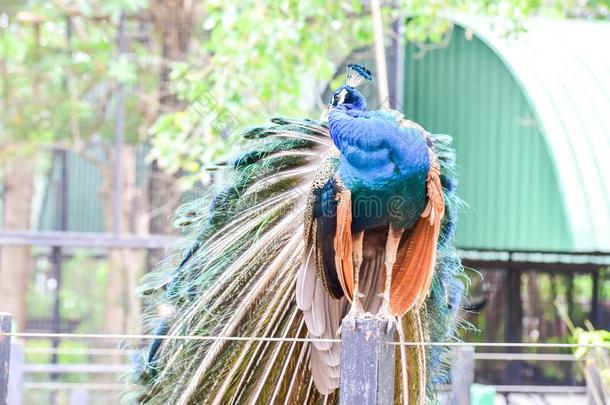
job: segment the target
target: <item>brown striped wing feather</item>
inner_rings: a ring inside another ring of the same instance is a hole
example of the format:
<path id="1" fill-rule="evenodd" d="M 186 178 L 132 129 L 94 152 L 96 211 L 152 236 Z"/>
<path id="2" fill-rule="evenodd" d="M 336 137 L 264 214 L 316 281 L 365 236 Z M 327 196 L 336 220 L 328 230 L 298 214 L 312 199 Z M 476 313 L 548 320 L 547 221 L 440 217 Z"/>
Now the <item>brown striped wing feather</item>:
<path id="1" fill-rule="evenodd" d="M 334 241 L 335 255 L 335 265 L 338 277 L 345 294 L 350 301 L 352 300 L 354 287 L 352 238 L 351 225 L 352 219 L 351 192 L 347 189 L 343 189 L 338 195 L 338 202 L 336 219 L 337 223 L 336 232 Z"/>
<path id="2" fill-rule="evenodd" d="M 404 315 L 409 309 L 420 306 L 428 295 L 436 261 L 437 244 L 440 231 L 440 227 L 444 212 L 444 202 L 440 176 L 440 167 L 431 149 L 430 150 L 430 168 L 427 178 L 427 192 L 428 202 L 420 218 L 411 230 L 406 241 L 399 249 L 392 273 L 392 283 L 390 297 L 390 308 L 393 314 L 400 316 Z"/>

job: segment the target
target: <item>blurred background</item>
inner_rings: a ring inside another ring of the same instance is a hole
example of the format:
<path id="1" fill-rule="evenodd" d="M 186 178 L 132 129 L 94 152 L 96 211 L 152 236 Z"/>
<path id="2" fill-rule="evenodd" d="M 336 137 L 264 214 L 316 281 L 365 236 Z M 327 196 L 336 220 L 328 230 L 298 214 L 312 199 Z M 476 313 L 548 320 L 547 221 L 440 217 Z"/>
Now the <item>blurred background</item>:
<path id="1" fill-rule="evenodd" d="M 0 308 L 13 314 L 13 329 L 19 332 L 141 334 L 139 311 L 144 302 L 134 292 L 142 275 L 154 268 L 178 237 L 170 223 L 176 206 L 218 186 L 219 180 L 201 168 L 240 149 L 240 130 L 279 115 L 319 118 L 331 89 L 343 81 L 346 63 L 361 62 L 379 76 L 373 45 L 376 39 L 385 45 L 390 99 L 380 99 L 375 82 L 365 90 L 370 108 L 388 104 L 433 132 L 453 134 L 460 168 L 460 194 L 464 202 L 456 240 L 471 280 L 471 293 L 463 309 L 467 324 L 463 340 L 485 342 L 544 342 L 607 341 L 610 324 L 610 42 L 609 0 L 389 1 L 382 3 L 383 38 L 374 38 L 370 1 L 62 0 L 3 0 L 0 5 Z M 117 402 L 122 385 L 118 376 L 128 370 L 128 351 L 120 351 L 116 340 L 39 339 L 24 339 L 13 363 L 12 402 L 29 404 Z M 491 388 L 497 403 L 584 403 L 586 396 L 584 368 L 591 361 L 569 349 L 500 348 L 484 348 L 474 353 L 475 382 Z M 606 357 L 598 372 L 606 379 L 610 374 Z"/>

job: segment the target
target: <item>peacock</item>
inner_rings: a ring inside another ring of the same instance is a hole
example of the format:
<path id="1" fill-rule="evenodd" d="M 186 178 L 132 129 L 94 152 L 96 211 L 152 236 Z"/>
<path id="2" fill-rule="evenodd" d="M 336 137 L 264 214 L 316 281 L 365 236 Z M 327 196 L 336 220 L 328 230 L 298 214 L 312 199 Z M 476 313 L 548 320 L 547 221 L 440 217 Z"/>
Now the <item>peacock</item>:
<path id="1" fill-rule="evenodd" d="M 455 156 L 450 136 L 431 134 L 394 110 L 367 110 L 364 95 L 356 88 L 374 79 L 364 66 L 348 64 L 346 83 L 333 92 L 324 120 L 273 118 L 269 124 L 244 131 L 246 151 L 218 166 L 226 169 L 225 186 L 218 194 L 195 199 L 179 208 L 173 223 L 187 236 L 159 268 L 145 277 L 139 291 L 149 302 L 145 322 L 156 335 L 288 338 L 282 342 L 261 339 L 217 340 L 156 339 L 138 357 L 134 388 L 126 398 L 152 404 L 210 404 L 251 403 L 270 404 L 337 403 L 341 346 L 337 340 L 343 318 L 378 317 L 397 327 L 402 340 L 420 342 L 458 340 L 459 310 L 465 287 L 463 268 L 453 242 L 459 200 L 456 194 Z M 422 404 L 435 396 L 436 386 L 447 382 L 449 351 L 446 347 L 420 345 L 397 348 L 396 401 Z"/>

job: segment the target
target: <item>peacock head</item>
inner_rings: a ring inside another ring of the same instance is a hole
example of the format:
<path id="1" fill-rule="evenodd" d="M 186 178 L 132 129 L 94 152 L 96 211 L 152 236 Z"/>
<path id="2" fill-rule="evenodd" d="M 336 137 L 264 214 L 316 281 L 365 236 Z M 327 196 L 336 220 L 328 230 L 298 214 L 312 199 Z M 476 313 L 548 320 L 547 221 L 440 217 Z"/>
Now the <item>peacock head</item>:
<path id="1" fill-rule="evenodd" d="M 363 66 L 355 64 L 349 64 L 347 71 L 346 84 L 338 88 L 333 94 L 329 106 L 331 108 L 337 108 L 341 106 L 346 109 L 350 110 L 353 109 L 363 111 L 366 109 L 366 102 L 364 96 L 355 87 L 368 82 L 373 79 L 371 72 Z"/>

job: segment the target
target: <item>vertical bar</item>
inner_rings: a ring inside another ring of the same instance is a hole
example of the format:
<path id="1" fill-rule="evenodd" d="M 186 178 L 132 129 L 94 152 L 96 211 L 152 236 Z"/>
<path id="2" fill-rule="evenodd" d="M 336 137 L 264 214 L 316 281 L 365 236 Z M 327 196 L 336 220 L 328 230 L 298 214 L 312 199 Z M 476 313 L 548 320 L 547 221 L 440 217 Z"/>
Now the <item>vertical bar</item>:
<path id="1" fill-rule="evenodd" d="M 389 90 L 387 74 L 387 68 L 385 52 L 385 48 L 383 30 L 383 25 L 381 9 L 379 0 L 371 0 L 371 8 L 373 21 L 374 43 L 377 79 L 377 83 L 379 98 L 379 108 L 384 109 L 389 108 Z"/>
<path id="2" fill-rule="evenodd" d="M 404 97 L 404 60 L 405 56 L 404 35 L 404 16 L 400 13 L 392 26 L 394 35 L 392 39 L 392 46 L 390 68 L 390 107 L 404 113 L 403 107 Z"/>
<path id="3" fill-rule="evenodd" d="M 471 387 L 474 382 L 474 348 L 470 346 L 465 346 L 463 347 L 458 347 L 454 352 L 454 362 L 451 371 L 451 405 L 470 405 L 470 391 Z"/>
<path id="4" fill-rule="evenodd" d="M 54 245 L 51 252 L 51 265 L 52 277 L 56 281 L 55 286 L 54 297 L 52 309 L 52 322 L 51 329 L 53 333 L 62 333 L 61 322 L 61 298 L 60 293 L 62 273 L 62 248 Z M 51 345 L 53 349 L 59 348 L 60 343 L 60 339 L 54 336 L 51 340 Z M 58 356 L 55 352 L 51 354 L 51 364 L 58 364 Z M 51 374 L 51 380 L 56 380 L 59 376 L 56 374 Z"/>
<path id="5" fill-rule="evenodd" d="M 10 383 L 8 386 L 8 403 L 12 405 L 23 405 L 23 384 L 24 372 L 25 356 L 23 343 L 17 340 L 13 340 L 11 344 L 10 363 Z"/>
<path id="6" fill-rule="evenodd" d="M 120 233 L 121 226 L 122 184 L 122 175 L 121 171 L 122 165 L 122 149 L 124 141 L 125 128 L 124 99 L 124 86 L 120 81 L 117 85 L 116 95 L 115 128 L 115 143 L 114 180 L 112 232 L 116 234 Z M 118 59 L 125 53 L 125 18 L 122 13 L 119 20 L 118 29 L 117 43 L 118 51 Z"/>
<path id="7" fill-rule="evenodd" d="M 68 230 L 69 224 L 69 168 L 68 170 L 69 159 L 67 151 L 62 150 L 57 152 L 58 156 L 57 162 L 61 165 L 60 177 L 59 177 L 56 207 L 57 229 L 64 232 Z M 61 333 L 61 296 L 60 292 L 62 283 L 62 270 L 63 252 L 61 246 L 53 246 L 51 253 L 52 275 L 56 282 L 52 312 L 52 333 Z M 60 338 L 52 338 L 51 342 L 54 349 L 58 348 L 60 344 Z M 59 359 L 57 353 L 51 354 L 51 364 L 57 364 Z M 49 376 L 52 381 L 56 381 L 59 377 L 55 372 Z M 51 397 L 54 398 L 55 392 L 51 392 Z"/>
<path id="8" fill-rule="evenodd" d="M 567 284 L 566 298 L 567 304 L 567 315 L 569 320 L 573 322 L 574 318 L 574 273 L 569 271 L 564 277 Z M 568 383 L 573 385 L 574 381 L 575 368 L 573 363 L 568 363 Z"/>
<path id="9" fill-rule="evenodd" d="M 69 176 L 68 163 L 69 159 L 68 152 L 64 150 L 56 150 L 54 153 L 54 165 L 59 167 L 59 172 L 54 180 L 55 196 L 55 206 L 54 211 L 55 221 L 54 228 L 58 231 L 67 231 L 69 224 L 68 214 L 69 210 Z M 53 304 L 51 310 L 51 321 L 50 330 L 54 333 L 61 333 L 61 299 L 60 292 L 61 288 L 63 252 L 61 246 L 53 246 L 50 255 L 52 277 L 55 281 L 55 288 L 53 296 Z M 49 391 L 49 404 L 56 404 L 56 391 Z M 50 338 L 52 348 L 58 348 L 60 343 L 59 338 Z M 58 357 L 55 353 L 51 355 L 51 364 L 58 364 Z M 50 381 L 57 381 L 59 375 L 55 373 L 50 373 Z"/>
<path id="10" fill-rule="evenodd" d="M 586 383 L 587 399 L 589 405 L 607 405 L 606 396 L 604 390 L 604 385 L 601 378 L 601 375 L 595 361 L 595 354 L 589 353 L 586 366 L 584 370 Z"/>
<path id="11" fill-rule="evenodd" d="M 76 389 L 71 391 L 69 396 L 68 405 L 86 405 L 90 403 L 90 395 L 89 391 L 82 389 Z"/>
<path id="12" fill-rule="evenodd" d="M 567 307 L 568 318 L 571 320 L 574 320 L 574 273 L 571 272 L 566 275 L 567 289 L 566 293 Z"/>
<path id="13" fill-rule="evenodd" d="M 599 268 L 591 273 L 592 279 L 592 292 L 591 315 L 591 320 L 595 328 L 598 329 L 600 328 L 599 293 Z"/>
<path id="14" fill-rule="evenodd" d="M 388 332 L 387 327 L 387 322 L 376 319 L 359 319 L 355 321 L 343 320 L 341 332 L 342 337 L 340 383 L 340 405 L 390 405 L 394 403 L 394 391 L 395 347 L 387 343 L 395 341 L 396 330 L 392 327 Z"/>
<path id="15" fill-rule="evenodd" d="M 506 270 L 506 294 L 505 317 L 505 341 L 511 343 L 519 343 L 522 339 L 522 309 L 521 286 L 521 270 L 513 266 L 509 266 Z M 518 360 L 508 362 L 506 366 L 505 384 L 520 384 L 521 362 Z M 506 349 L 510 353 L 518 352 L 518 348 L 511 347 Z"/>
<path id="16" fill-rule="evenodd" d="M 603 329 L 607 330 L 610 329 L 610 325 L 609 325 L 606 307 L 605 305 L 599 305 L 598 308 L 598 315 L 599 325 L 596 325 L 596 329 Z M 598 274 L 598 283 L 600 284 L 598 287 L 598 294 L 603 291 L 602 297 L 605 302 L 606 291 L 604 287 L 608 278 L 608 272 L 607 268 L 598 268 L 597 272 Z"/>
<path id="17" fill-rule="evenodd" d="M 9 372 L 11 339 L 9 335 L 5 334 L 11 332 L 11 327 L 12 317 L 9 313 L 0 312 L 0 405 L 7 405 L 8 401 L 8 388 Z"/>

